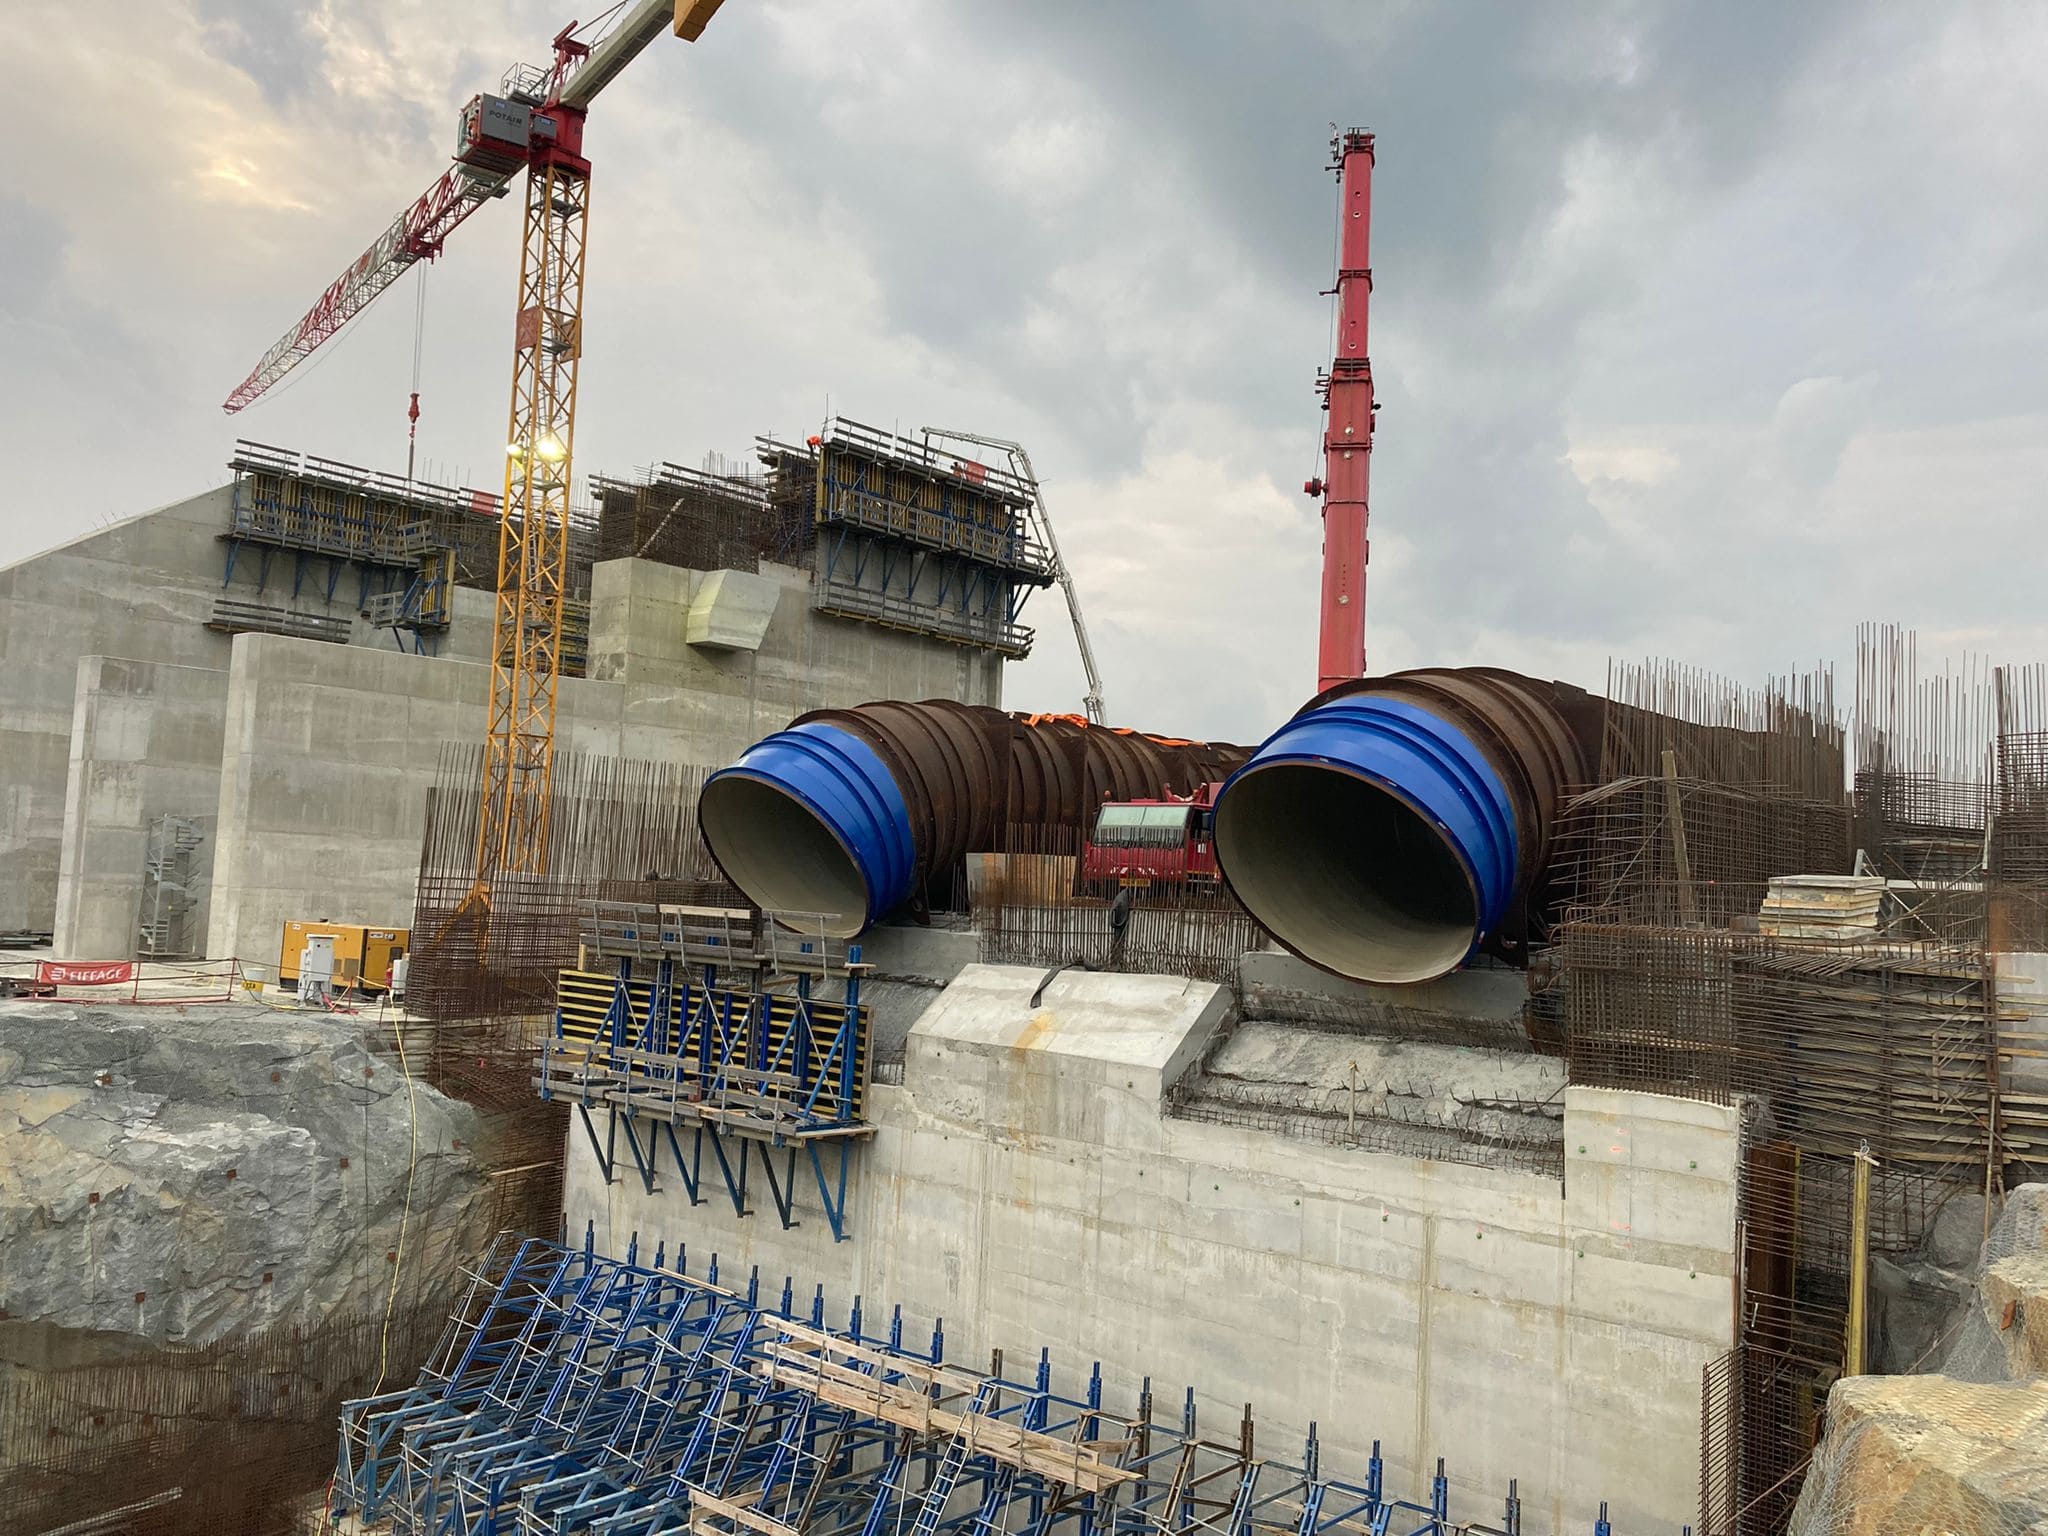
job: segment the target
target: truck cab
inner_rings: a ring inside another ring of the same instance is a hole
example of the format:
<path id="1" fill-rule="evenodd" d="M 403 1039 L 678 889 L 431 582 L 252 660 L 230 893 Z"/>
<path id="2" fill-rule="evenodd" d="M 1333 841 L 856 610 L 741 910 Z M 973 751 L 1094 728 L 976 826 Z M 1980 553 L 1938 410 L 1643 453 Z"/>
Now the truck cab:
<path id="1" fill-rule="evenodd" d="M 1203 785 L 1193 797 L 1106 803 L 1100 808 L 1083 853 L 1082 888 L 1093 893 L 1112 892 L 1121 887 L 1181 886 L 1214 883 L 1218 878 L 1213 839 L 1215 785 Z"/>

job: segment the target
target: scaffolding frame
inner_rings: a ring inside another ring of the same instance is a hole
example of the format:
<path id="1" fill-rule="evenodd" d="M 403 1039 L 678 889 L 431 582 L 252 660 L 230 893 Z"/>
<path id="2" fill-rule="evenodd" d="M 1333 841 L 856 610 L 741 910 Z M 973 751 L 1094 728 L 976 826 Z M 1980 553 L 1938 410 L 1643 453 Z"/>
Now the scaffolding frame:
<path id="1" fill-rule="evenodd" d="M 1520 1536 L 1518 1485 L 1509 1483 L 1496 1523 L 1453 1519 L 1445 1463 L 1439 1459 L 1425 1502 L 1391 1493 L 1377 1440 L 1362 1480 L 1327 1476 L 1318 1427 L 1311 1423 L 1296 1461 L 1261 1456 L 1250 1405 L 1223 1437 L 1204 1434 L 1193 1389 L 1161 1404 L 1146 1377 L 1130 1413 L 1109 1404 L 1099 1361 L 1076 1392 L 1056 1391 L 1050 1350 L 1040 1349 L 1028 1374 L 1012 1378 L 998 1349 L 984 1373 L 947 1362 L 943 1321 L 912 1343 L 899 1305 L 878 1318 L 854 1297 L 842 1326 L 828 1325 L 822 1286 L 800 1310 L 793 1279 L 765 1301 L 757 1267 L 739 1290 L 721 1283 L 716 1255 L 696 1279 L 680 1246 L 642 1263 L 637 1234 L 622 1261 L 597 1254 L 589 1228 L 579 1247 L 504 1234 L 480 1266 L 437 1351 L 414 1386 L 345 1405 L 330 1512 L 409 1536 L 670 1536 L 1213 1536 Z M 1604 1503 L 1595 1533 L 1609 1536 Z"/>
<path id="2" fill-rule="evenodd" d="M 1018 659 L 1029 654 L 1036 633 L 1019 619 L 1030 593 L 1057 580 L 1057 556 L 1034 532 L 1035 485 L 1017 475 L 937 451 L 931 444 L 835 417 L 800 450 L 767 438 L 758 439 L 759 456 L 770 472 L 769 502 L 785 505 L 805 479 L 814 527 L 813 606 L 820 613 L 882 625 Z"/>

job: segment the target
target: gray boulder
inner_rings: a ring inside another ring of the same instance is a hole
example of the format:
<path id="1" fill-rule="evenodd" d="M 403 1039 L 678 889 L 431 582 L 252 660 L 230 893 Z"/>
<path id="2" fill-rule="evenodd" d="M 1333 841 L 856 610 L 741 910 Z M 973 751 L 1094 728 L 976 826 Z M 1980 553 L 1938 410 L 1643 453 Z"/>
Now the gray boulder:
<path id="1" fill-rule="evenodd" d="M 413 1082 L 346 1017 L 291 1013 L 247 1003 L 168 1008 L 102 1008 L 0 1003 L 0 1316 L 12 1322 L 131 1335 L 151 1342 L 197 1344 L 279 1323 L 309 1323 L 337 1310 L 375 1314 L 383 1309 L 403 1228 L 404 1274 L 448 1274 L 487 1241 L 491 1211 L 472 1147 L 479 1121 L 469 1107 Z"/>

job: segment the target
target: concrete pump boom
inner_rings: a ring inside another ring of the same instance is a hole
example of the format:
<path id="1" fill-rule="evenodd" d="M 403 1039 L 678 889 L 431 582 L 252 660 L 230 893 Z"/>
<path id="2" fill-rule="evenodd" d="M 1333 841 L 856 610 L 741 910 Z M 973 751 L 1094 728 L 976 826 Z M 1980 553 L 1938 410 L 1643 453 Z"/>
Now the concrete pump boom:
<path id="1" fill-rule="evenodd" d="M 1034 498 L 1033 515 L 1052 557 L 1056 578 L 1064 595 L 1085 676 L 1084 710 L 1088 719 L 1099 726 L 1106 723 L 1099 670 L 1085 626 L 1077 591 L 1053 530 L 1042 491 L 1025 448 L 1018 442 L 955 430 L 923 427 L 925 439 L 940 438 L 1007 451 L 1022 478 L 1031 484 Z"/>

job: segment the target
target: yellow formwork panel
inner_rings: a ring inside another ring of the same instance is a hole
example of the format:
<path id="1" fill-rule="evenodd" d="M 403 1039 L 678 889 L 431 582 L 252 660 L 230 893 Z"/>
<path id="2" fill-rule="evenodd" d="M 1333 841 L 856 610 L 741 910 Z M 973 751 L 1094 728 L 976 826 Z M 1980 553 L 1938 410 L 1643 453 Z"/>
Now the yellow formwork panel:
<path id="1" fill-rule="evenodd" d="M 619 981 L 614 974 L 566 969 L 557 974 L 558 1032 L 564 1040 L 595 1042 L 602 1031 Z M 814 1001 L 810 1005 L 814 1020 L 811 1053 L 813 1071 L 823 1072 L 830 1057 L 831 1036 L 844 1016 L 843 1003 Z M 768 994 L 766 1058 L 775 1059 L 796 1013 L 798 1000 L 793 994 Z M 638 1048 L 652 1033 L 648 1026 L 652 979 L 633 978 L 625 983 L 634 1029 L 623 1045 Z M 670 1038 L 679 1042 L 670 1054 L 693 1057 L 698 1048 L 703 1009 L 695 1006 L 686 1031 L 677 1016 L 683 989 L 679 986 L 670 994 Z M 734 1004 L 728 1026 L 743 1038 L 742 1055 L 750 1027 L 753 998 L 744 992 L 716 992 L 721 1003 L 729 996 Z M 868 1073 L 867 1030 L 858 1033 L 853 1120 L 864 1115 Z M 837 1087 L 828 1086 L 819 1093 L 819 1114 L 831 1119 L 838 1099 Z M 692 1000 L 704 999 L 702 987 L 691 985 Z M 868 1009 L 862 1008 L 862 1024 L 868 1023 Z"/>

